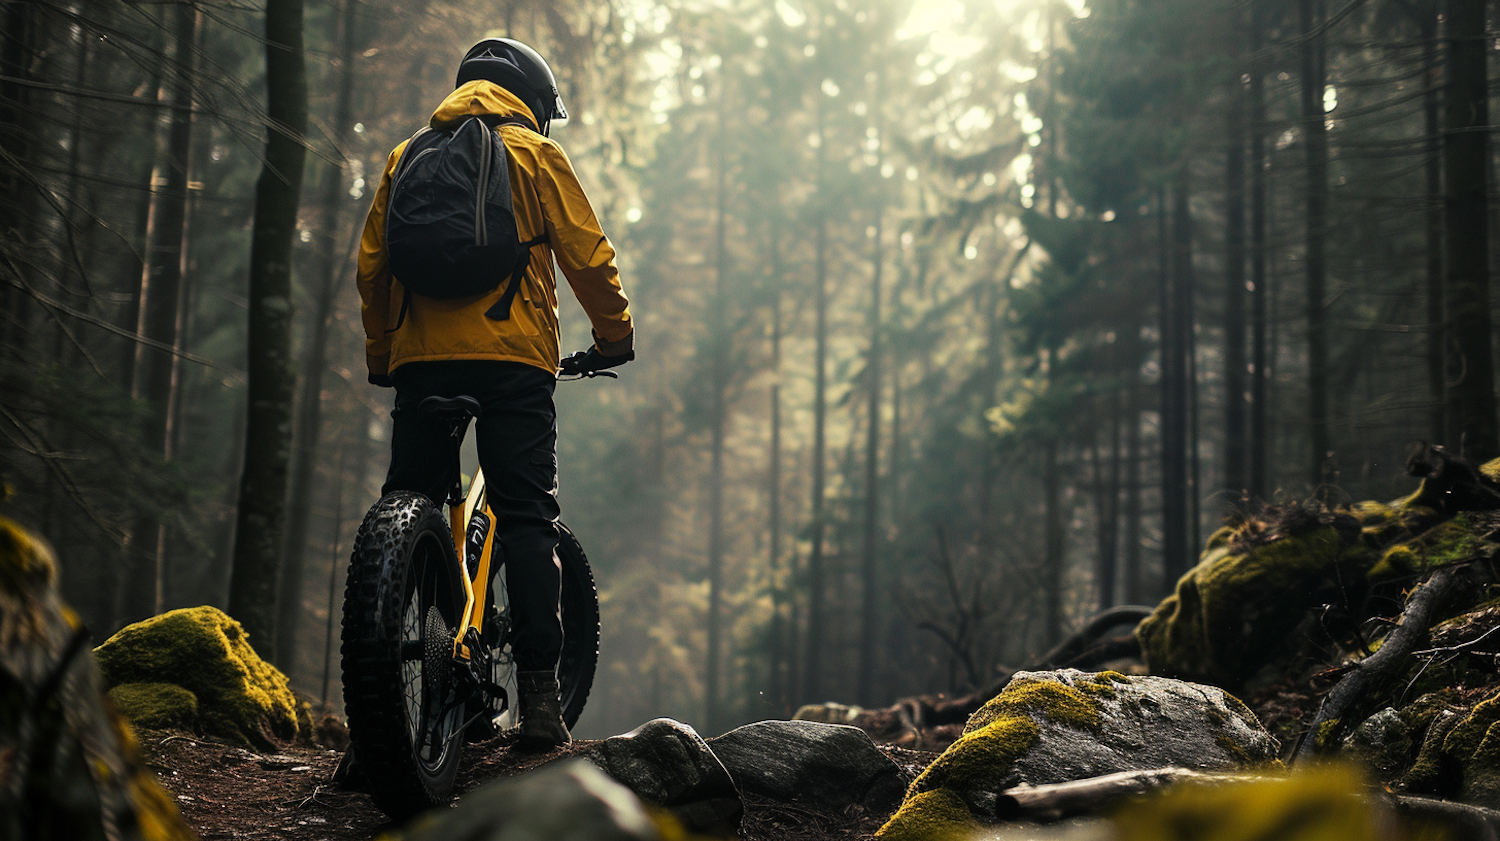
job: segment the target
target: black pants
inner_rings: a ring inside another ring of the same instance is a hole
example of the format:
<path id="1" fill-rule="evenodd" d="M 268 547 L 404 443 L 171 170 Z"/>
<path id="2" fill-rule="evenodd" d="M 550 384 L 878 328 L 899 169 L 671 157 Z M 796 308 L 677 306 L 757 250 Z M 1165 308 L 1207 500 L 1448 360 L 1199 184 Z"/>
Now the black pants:
<path id="1" fill-rule="evenodd" d="M 397 393 L 393 417 L 391 466 L 382 493 L 403 490 L 418 492 L 441 504 L 452 484 L 457 460 L 447 422 L 417 408 L 421 400 L 429 396 L 472 396 L 482 407 L 473 429 L 489 505 L 496 517 L 496 535 L 503 555 L 510 606 L 515 627 L 514 654 L 520 672 L 555 669 L 563 643 L 560 616 L 560 566 L 556 555 L 558 518 L 556 445 L 555 376 L 533 366 L 513 362 L 460 360 L 403 364 L 392 373 Z"/>

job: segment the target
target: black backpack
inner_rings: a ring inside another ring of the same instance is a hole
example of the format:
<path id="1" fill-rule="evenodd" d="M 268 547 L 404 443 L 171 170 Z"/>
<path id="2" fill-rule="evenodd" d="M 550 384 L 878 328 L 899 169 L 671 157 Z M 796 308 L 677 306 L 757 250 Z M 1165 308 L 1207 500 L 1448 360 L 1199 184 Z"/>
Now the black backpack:
<path id="1" fill-rule="evenodd" d="M 507 152 L 495 126 L 506 124 L 531 126 L 521 117 L 473 116 L 446 130 L 422 128 L 410 139 L 393 174 L 387 207 L 386 247 L 391 273 L 408 292 L 396 328 L 403 324 L 411 293 L 435 299 L 458 299 L 495 290 L 508 276 L 510 280 L 502 299 L 485 313 L 494 320 L 506 320 L 529 260 L 531 247 L 546 241 L 545 234 L 523 243 L 519 241 L 512 201 Z"/>

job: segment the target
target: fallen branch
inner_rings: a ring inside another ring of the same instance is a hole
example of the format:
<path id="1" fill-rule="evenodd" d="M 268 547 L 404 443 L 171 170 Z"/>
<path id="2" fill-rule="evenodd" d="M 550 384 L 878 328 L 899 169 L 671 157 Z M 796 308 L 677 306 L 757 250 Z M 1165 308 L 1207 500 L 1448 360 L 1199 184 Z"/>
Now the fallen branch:
<path id="1" fill-rule="evenodd" d="M 1027 671 L 1038 671 L 1052 669 L 1075 661 L 1088 651 L 1105 631 L 1116 626 L 1128 624 L 1133 627 L 1152 613 L 1155 608 L 1138 605 L 1121 605 L 1104 610 L 1092 617 L 1085 626 L 1065 639 L 1038 659 Z"/>
<path id="2" fill-rule="evenodd" d="M 1439 608 L 1466 578 L 1464 566 L 1450 565 L 1438 569 L 1409 595 L 1398 626 L 1389 633 L 1378 651 L 1361 661 L 1342 677 L 1324 699 L 1296 754 L 1295 762 L 1300 763 L 1316 756 L 1336 744 L 1334 733 L 1355 704 L 1373 688 L 1391 677 L 1405 665 L 1405 661 L 1427 637 Z"/>
<path id="3" fill-rule="evenodd" d="M 994 817 L 999 820 L 1027 820 L 1050 822 L 1073 816 L 1106 813 L 1123 801 L 1183 782 L 1217 785 L 1262 781 L 1276 778 L 1262 775 L 1199 772 L 1177 766 L 1157 769 L 1129 771 L 1062 783 L 1036 786 L 1024 784 L 997 793 L 993 807 Z M 1405 819 L 1420 824 L 1441 826 L 1452 837 L 1475 841 L 1500 841 L 1500 811 L 1483 807 L 1428 797 L 1390 794 L 1374 786 L 1364 793 L 1350 792 L 1352 796 L 1364 802 L 1383 804 Z"/>
<path id="4" fill-rule="evenodd" d="M 1234 774 L 1209 774 L 1178 767 L 1161 768 L 1119 772 L 1102 776 L 1054 784 L 1035 786 L 1023 784 L 998 793 L 994 806 L 995 817 L 1002 820 L 1025 819 L 1051 821 L 1074 815 L 1096 813 L 1106 810 L 1121 800 L 1141 795 L 1184 781 L 1223 783 L 1245 782 L 1264 778 L 1259 776 Z"/>
<path id="5" fill-rule="evenodd" d="M 1098 666 L 1110 661 L 1134 657 L 1138 658 L 1142 655 L 1139 640 L 1131 633 L 1098 641 L 1075 656 L 1058 664 L 1059 668 L 1075 668 L 1086 671 L 1096 670 Z"/>
<path id="6" fill-rule="evenodd" d="M 1426 649 L 1412 652 L 1416 655 L 1433 655 L 1447 653 L 1458 653 L 1479 643 L 1500 630 L 1500 625 L 1497 625 L 1476 638 L 1467 642 L 1451 646 Z"/>

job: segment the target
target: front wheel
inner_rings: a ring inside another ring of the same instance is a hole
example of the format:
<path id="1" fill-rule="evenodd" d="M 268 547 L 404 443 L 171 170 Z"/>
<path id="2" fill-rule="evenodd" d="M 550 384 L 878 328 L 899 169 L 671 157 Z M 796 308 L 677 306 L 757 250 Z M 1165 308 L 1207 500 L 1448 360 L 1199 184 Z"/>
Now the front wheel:
<path id="1" fill-rule="evenodd" d="M 575 727 L 590 693 L 598 661 L 600 629 L 598 594 L 587 557 L 575 535 L 565 526 L 558 522 L 559 540 L 557 552 L 561 567 L 561 618 L 564 636 L 558 669 L 563 720 L 569 728 Z M 492 610 L 487 611 L 485 640 L 491 647 L 491 680 L 504 689 L 508 702 L 504 708 L 492 701 L 488 710 L 471 725 L 470 738 L 483 739 L 518 726 L 516 700 L 519 696 L 511 640 L 512 626 L 503 565 L 492 570 Z M 503 558 L 503 552 L 497 552 L 496 560 Z"/>
<path id="2" fill-rule="evenodd" d="M 355 542 L 346 584 L 341 648 L 345 706 L 353 749 L 364 767 L 375 805 L 397 820 L 450 800 L 462 747 L 463 702 L 459 701 L 452 670 L 452 644 L 465 604 L 465 593 L 448 525 L 440 509 L 420 493 L 396 492 L 384 496 L 365 517 Z"/>

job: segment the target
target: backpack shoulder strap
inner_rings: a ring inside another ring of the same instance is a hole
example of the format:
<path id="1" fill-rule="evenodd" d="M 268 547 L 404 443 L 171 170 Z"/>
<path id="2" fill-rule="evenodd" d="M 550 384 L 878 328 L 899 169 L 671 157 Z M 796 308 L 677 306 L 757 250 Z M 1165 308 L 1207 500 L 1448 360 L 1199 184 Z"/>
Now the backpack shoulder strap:
<path id="1" fill-rule="evenodd" d="M 484 315 L 491 320 L 502 321 L 509 319 L 511 306 L 524 277 L 525 271 L 530 262 L 531 250 L 534 246 L 547 242 L 548 238 L 544 231 L 541 235 L 520 243 L 520 253 L 516 264 L 513 268 L 505 291 L 502 296 Z"/>
<path id="2" fill-rule="evenodd" d="M 394 184 L 408 167 L 409 163 L 416 157 L 411 153 L 425 135 L 434 131 L 430 126 L 424 126 L 412 135 L 406 144 L 396 168 L 392 174 L 392 183 Z"/>

